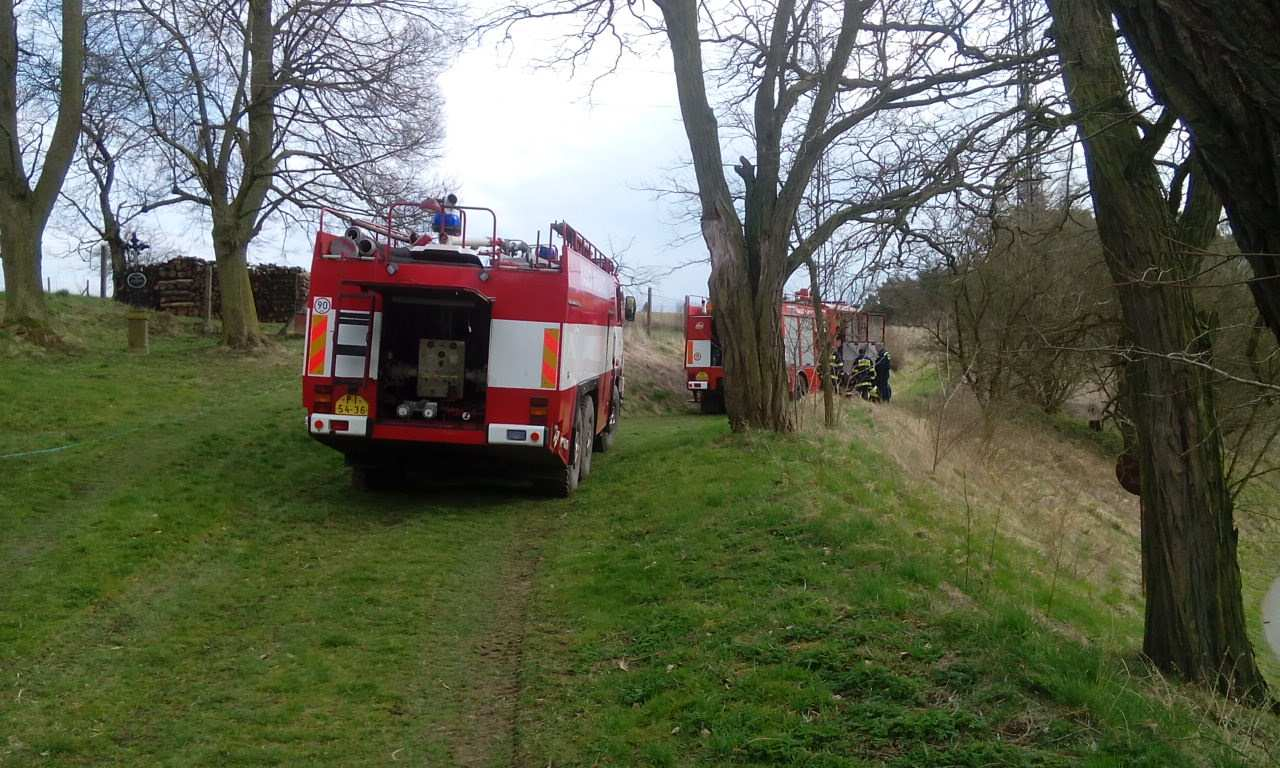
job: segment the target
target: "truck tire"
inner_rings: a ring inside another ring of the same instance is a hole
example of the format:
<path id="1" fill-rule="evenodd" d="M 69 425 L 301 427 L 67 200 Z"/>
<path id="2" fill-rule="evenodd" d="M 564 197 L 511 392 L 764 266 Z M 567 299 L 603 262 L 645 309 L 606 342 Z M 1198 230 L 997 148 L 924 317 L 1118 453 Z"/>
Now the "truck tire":
<path id="1" fill-rule="evenodd" d="M 593 397 L 580 397 L 578 420 L 581 425 L 578 462 L 580 471 L 579 483 L 583 483 L 590 474 L 593 452 L 593 445 L 595 437 L 596 410 Z"/>
<path id="2" fill-rule="evenodd" d="M 571 438 L 573 458 L 571 463 L 560 468 L 548 477 L 542 479 L 537 482 L 537 487 L 543 492 L 550 496 L 557 498 L 569 498 L 578 487 L 580 480 L 580 467 L 582 452 L 580 448 L 581 442 L 582 419 L 575 415 Z"/>
<path id="3" fill-rule="evenodd" d="M 701 412 L 705 415 L 716 415 L 725 413 L 724 394 L 722 389 L 704 391 L 700 401 Z"/>
<path id="4" fill-rule="evenodd" d="M 605 453 L 611 450 L 617 433 L 621 407 L 621 399 L 615 386 L 611 399 L 607 427 L 595 437 L 593 447 L 596 452 Z"/>

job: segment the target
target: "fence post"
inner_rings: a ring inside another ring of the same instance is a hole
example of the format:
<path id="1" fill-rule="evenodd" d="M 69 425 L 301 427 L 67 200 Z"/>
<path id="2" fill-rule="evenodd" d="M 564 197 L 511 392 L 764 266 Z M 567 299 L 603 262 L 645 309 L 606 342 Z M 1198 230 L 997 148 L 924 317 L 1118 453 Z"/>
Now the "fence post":
<path id="1" fill-rule="evenodd" d="M 205 306 L 203 332 L 207 334 L 212 332 L 212 292 L 213 262 L 207 262 L 205 268 Z"/>
<path id="2" fill-rule="evenodd" d="M 99 266 L 100 294 L 100 298 L 106 298 L 108 245 L 104 243 L 100 245 L 100 262 Z"/>
<path id="3" fill-rule="evenodd" d="M 645 328 L 646 336 L 651 336 L 652 314 L 652 306 L 653 298 L 652 287 L 650 286 L 647 291 L 647 300 L 645 310 Z"/>
<path id="4" fill-rule="evenodd" d="M 128 347 L 129 351 L 144 354 L 149 353 L 148 322 L 148 313 L 140 309 L 134 308 L 126 314 Z"/>

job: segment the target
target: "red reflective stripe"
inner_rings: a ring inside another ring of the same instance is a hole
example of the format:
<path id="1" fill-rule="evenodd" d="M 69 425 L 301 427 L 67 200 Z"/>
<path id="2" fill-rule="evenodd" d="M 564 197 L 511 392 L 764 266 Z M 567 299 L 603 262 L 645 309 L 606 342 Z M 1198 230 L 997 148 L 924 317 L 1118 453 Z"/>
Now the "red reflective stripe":
<path id="1" fill-rule="evenodd" d="M 541 384 L 542 388 L 555 388 L 557 383 L 560 329 L 549 328 L 544 330 L 544 337 Z"/>
<path id="2" fill-rule="evenodd" d="M 315 314 L 312 318 L 311 330 L 308 348 L 308 359 L 307 372 L 312 375 L 322 375 L 325 368 L 327 345 L 327 326 L 328 316 L 324 314 Z"/>

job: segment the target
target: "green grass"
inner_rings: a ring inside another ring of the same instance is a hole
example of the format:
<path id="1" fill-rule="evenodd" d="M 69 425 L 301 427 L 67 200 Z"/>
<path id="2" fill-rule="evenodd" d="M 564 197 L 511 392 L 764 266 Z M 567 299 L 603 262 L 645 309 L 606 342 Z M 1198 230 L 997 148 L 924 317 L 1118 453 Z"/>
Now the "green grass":
<path id="1" fill-rule="evenodd" d="M 830 440 L 728 435 L 721 418 L 626 418 L 617 451 L 597 458 L 591 479 L 570 502 L 542 500 L 516 490 L 471 486 L 370 495 L 352 492 L 339 455 L 305 436 L 297 386 L 299 349 L 294 341 L 252 358 L 225 354 L 183 322 L 155 337 L 148 357 L 125 354 L 121 310 L 107 303 L 53 296 L 62 327 L 73 330 L 79 351 L 40 353 L 0 337 L 0 530 L 0 765 L 455 765 L 460 743 L 493 724 L 478 716 L 488 640 L 505 632 L 512 594 L 503 574 L 513 555 L 543 548 L 524 625 L 516 728 L 491 753 L 492 765 L 1074 765 L 1159 766 L 1247 764 L 1180 694 L 1166 694 L 1134 659 L 1138 629 L 1077 582 L 1059 584 L 1046 622 L 1048 585 L 1021 569 L 1029 552 L 1001 542 L 989 571 L 966 568 L 962 535 L 874 449 Z"/>
<path id="2" fill-rule="evenodd" d="M 992 574 L 965 589 L 956 532 L 937 525 L 928 500 L 913 492 L 884 460 L 856 445 L 838 449 L 812 440 L 729 436 L 717 419 L 656 422 L 630 437 L 609 470 L 609 481 L 583 490 L 599 503 L 593 517 L 565 530 L 545 568 L 535 614 L 540 616 L 528 667 L 523 747 L 531 764 L 594 765 L 1033 766 L 1160 766 L 1244 764 L 1189 710 L 1150 694 L 1150 676 L 1131 655 L 1138 629 L 1090 601 L 1085 586 L 1059 584 L 1053 616 L 1100 640 L 1076 641 L 1038 620 L 1049 586 L 1016 569 L 1023 554 L 1003 546 Z M 661 472 L 665 493 L 651 494 L 651 477 Z"/>
<path id="3" fill-rule="evenodd" d="M 526 528 L 564 512 L 567 505 L 477 488 L 420 494 L 365 495 L 352 492 L 340 455 L 309 440 L 301 425 L 295 343 L 258 358 L 217 352 L 211 339 L 185 335 L 154 337 L 150 356 L 125 354 L 118 308 L 54 300 L 91 351 L 4 359 L 0 395 L 8 405 L 0 435 L 0 455 L 67 446 L 59 451 L 2 459 L 0 489 L 0 662 L 0 765 L 363 765 L 397 759 L 450 763 L 450 733 L 465 729 L 467 683 L 475 674 L 477 645 L 495 630 L 492 606 L 503 598 L 500 575 L 508 551 Z"/>
<path id="4" fill-rule="evenodd" d="M 1235 514 L 1236 525 L 1242 530 L 1239 540 L 1239 557 L 1242 575 L 1242 589 L 1245 611 L 1250 620 L 1250 636 L 1259 660 L 1260 667 L 1274 689 L 1280 686 L 1280 657 L 1269 651 L 1260 619 L 1263 601 L 1274 580 L 1280 577 L 1280 518 L 1275 512 L 1280 506 L 1280 490 L 1275 483 L 1274 477 L 1265 477 L 1251 483 L 1237 499 Z"/>

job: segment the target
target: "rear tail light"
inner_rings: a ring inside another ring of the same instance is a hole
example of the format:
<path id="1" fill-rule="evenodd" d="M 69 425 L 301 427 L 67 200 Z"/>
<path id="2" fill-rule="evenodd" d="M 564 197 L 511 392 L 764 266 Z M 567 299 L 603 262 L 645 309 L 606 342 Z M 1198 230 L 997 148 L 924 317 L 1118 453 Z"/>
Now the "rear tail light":
<path id="1" fill-rule="evenodd" d="M 334 432 L 345 432 L 349 430 L 349 424 L 347 421 L 339 420 L 331 422 L 331 427 Z"/>
<path id="2" fill-rule="evenodd" d="M 530 423 L 538 424 L 544 421 L 548 413 L 548 406 L 549 402 L 547 398 L 531 398 L 530 402 L 529 417 Z"/>
<path id="3" fill-rule="evenodd" d="M 332 413 L 332 385 L 325 384 L 315 385 L 313 392 L 313 411 L 317 413 Z"/>

